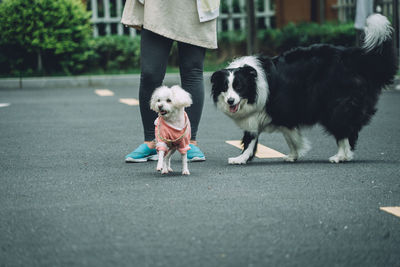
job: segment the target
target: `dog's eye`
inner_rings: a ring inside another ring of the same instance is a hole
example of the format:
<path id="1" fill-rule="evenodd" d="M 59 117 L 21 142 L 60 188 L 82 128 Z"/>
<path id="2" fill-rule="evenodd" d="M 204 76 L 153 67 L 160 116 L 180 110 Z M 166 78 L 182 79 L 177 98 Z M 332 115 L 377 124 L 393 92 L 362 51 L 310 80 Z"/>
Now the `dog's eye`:
<path id="1" fill-rule="evenodd" d="M 167 102 L 170 103 L 171 101 L 171 99 L 167 99 Z"/>
<path id="2" fill-rule="evenodd" d="M 162 100 L 158 99 L 157 102 L 160 102 Z"/>

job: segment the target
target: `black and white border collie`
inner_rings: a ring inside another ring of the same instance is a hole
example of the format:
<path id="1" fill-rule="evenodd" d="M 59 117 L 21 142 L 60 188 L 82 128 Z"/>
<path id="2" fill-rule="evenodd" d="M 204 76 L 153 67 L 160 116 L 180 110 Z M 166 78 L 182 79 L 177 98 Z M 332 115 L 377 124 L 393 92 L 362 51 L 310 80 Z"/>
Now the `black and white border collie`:
<path id="1" fill-rule="evenodd" d="M 241 155 L 229 159 L 229 164 L 245 164 L 255 156 L 259 135 L 263 132 L 281 131 L 291 151 L 285 160 L 294 162 L 310 148 L 308 141 L 301 135 L 301 127 L 320 123 L 326 131 L 335 137 L 338 147 L 338 152 L 328 160 L 335 163 L 352 160 L 358 134 L 363 126 L 367 124 L 376 111 L 375 107 L 382 88 L 391 83 L 397 71 L 397 64 L 392 35 L 392 28 L 386 17 L 374 13 L 368 19 L 362 48 L 349 48 L 324 44 L 319 44 L 306 47 L 298 47 L 273 58 L 262 56 L 248 56 L 234 60 L 227 68 L 214 72 L 211 78 L 212 88 L 211 95 L 216 106 L 236 123 L 245 132 L 242 141 L 244 147 Z"/>

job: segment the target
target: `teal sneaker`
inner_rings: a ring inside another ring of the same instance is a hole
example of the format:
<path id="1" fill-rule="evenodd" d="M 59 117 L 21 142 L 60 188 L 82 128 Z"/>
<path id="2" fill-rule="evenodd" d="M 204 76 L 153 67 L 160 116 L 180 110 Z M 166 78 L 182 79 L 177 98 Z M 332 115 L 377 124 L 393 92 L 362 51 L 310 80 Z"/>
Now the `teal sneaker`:
<path id="1" fill-rule="evenodd" d="M 189 162 L 197 162 L 204 161 L 206 160 L 204 155 L 202 151 L 196 146 L 192 144 L 189 144 L 190 148 L 191 148 L 187 153 L 187 157 Z"/>
<path id="2" fill-rule="evenodd" d="M 158 160 L 158 157 L 156 149 L 150 149 L 147 144 L 141 144 L 138 148 L 129 154 L 125 157 L 125 162 L 130 163 L 136 163 L 145 162 L 149 160 L 154 161 Z"/>

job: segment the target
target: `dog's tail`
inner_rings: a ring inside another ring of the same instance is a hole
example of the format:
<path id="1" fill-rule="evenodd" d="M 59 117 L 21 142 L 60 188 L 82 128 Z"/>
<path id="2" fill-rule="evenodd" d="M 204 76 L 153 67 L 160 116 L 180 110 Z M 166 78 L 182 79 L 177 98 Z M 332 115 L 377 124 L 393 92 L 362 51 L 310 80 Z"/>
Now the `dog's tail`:
<path id="1" fill-rule="evenodd" d="M 367 52 L 377 49 L 381 48 L 385 42 L 392 42 L 393 29 L 390 24 L 389 20 L 385 16 L 378 14 L 373 14 L 367 18 L 366 27 L 364 31 L 365 35 L 362 47 Z"/>
<path id="2" fill-rule="evenodd" d="M 373 14 L 367 18 L 366 25 L 364 32 L 365 36 L 363 41 L 362 48 L 367 57 L 368 62 L 363 66 L 368 68 L 374 80 L 375 80 L 382 86 L 390 84 L 392 82 L 395 75 L 397 73 L 398 61 L 395 50 L 393 35 L 393 29 L 389 21 L 385 16 L 378 14 Z"/>

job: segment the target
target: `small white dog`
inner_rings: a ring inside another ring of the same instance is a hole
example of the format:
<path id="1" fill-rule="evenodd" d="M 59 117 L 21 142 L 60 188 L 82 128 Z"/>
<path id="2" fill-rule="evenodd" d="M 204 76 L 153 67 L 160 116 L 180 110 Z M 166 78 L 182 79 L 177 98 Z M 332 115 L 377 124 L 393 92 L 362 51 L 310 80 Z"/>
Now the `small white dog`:
<path id="1" fill-rule="evenodd" d="M 191 95 L 180 87 L 176 85 L 170 88 L 166 86 L 161 86 L 155 90 L 151 98 L 150 107 L 153 111 L 157 112 L 159 116 L 155 121 L 155 134 L 157 142 L 156 147 L 158 152 L 159 160 L 158 158 L 157 170 L 164 174 L 171 172 L 170 162 L 172 154 L 177 150 L 181 153 L 182 161 L 182 175 L 190 175 L 187 162 L 187 152 L 190 148 L 189 146 L 191 135 L 191 130 L 189 118 L 184 110 L 185 107 L 189 107 L 192 103 Z"/>

